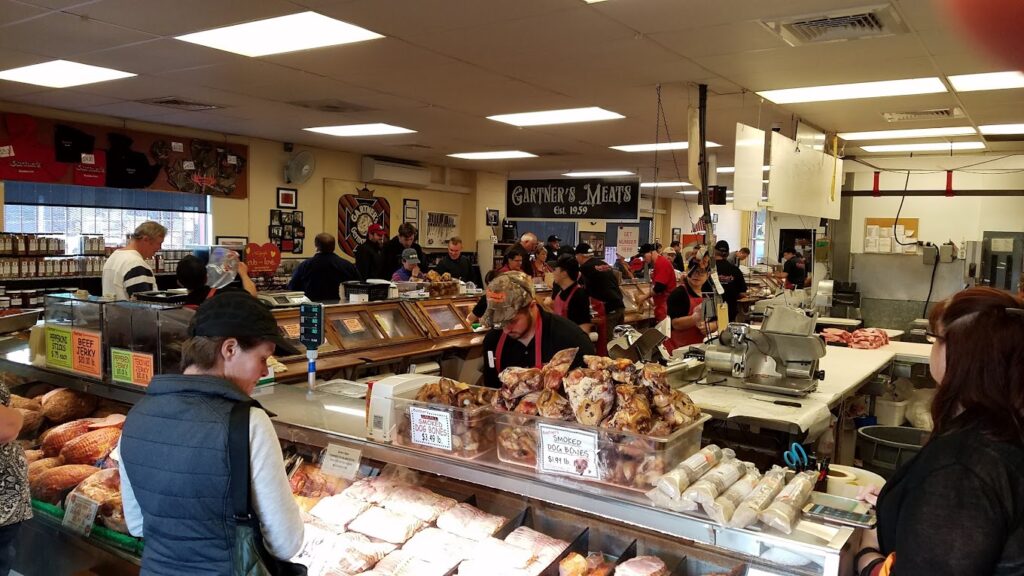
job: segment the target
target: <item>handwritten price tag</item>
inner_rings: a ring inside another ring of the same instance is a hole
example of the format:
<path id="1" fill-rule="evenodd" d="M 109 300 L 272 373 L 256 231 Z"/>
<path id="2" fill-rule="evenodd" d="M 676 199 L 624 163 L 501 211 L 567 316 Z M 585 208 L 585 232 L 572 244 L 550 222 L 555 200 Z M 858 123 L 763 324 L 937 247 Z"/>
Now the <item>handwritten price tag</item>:
<path id="1" fill-rule="evenodd" d="M 99 503 L 76 493 L 71 493 L 67 499 L 67 508 L 62 523 L 63 526 L 71 531 L 83 536 L 87 536 L 91 533 L 99 507 Z"/>
<path id="2" fill-rule="evenodd" d="M 537 460 L 538 472 L 560 474 L 593 479 L 598 479 L 598 436 L 596 432 L 580 430 L 538 423 L 540 449 Z"/>
<path id="3" fill-rule="evenodd" d="M 171 144 L 172 152 L 174 152 L 179 153 L 184 152 L 184 146 L 182 142 L 173 142 L 173 140 Z"/>
<path id="4" fill-rule="evenodd" d="M 335 444 L 328 444 L 321 465 L 321 471 L 325 474 L 336 476 L 347 479 L 354 479 L 359 470 L 362 456 L 361 450 L 349 448 Z"/>
<path id="5" fill-rule="evenodd" d="M 183 170 L 195 170 L 195 165 L 194 161 L 189 160 L 187 161 L 183 161 L 182 166 Z"/>
<path id="6" fill-rule="evenodd" d="M 416 444 L 442 449 L 448 451 L 452 450 L 451 412 L 414 407 L 409 407 L 409 413 L 411 424 L 411 441 Z"/>

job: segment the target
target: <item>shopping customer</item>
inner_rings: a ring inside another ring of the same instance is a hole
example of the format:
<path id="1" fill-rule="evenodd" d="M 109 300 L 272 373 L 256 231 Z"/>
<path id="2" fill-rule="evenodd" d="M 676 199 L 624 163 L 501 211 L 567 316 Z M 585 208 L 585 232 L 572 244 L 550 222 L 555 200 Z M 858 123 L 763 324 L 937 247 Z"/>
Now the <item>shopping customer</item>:
<path id="1" fill-rule="evenodd" d="M 407 248 L 402 254 L 402 267 L 393 272 L 391 279 L 394 282 L 408 282 L 425 279 L 420 267 L 420 260 L 415 250 L 411 248 Z"/>
<path id="2" fill-rule="evenodd" d="M 233 407 L 240 402 L 252 402 L 250 396 L 258 380 L 267 374 L 267 359 L 271 354 L 292 355 L 299 353 L 282 338 L 272 314 L 256 299 L 240 291 L 217 295 L 200 306 L 189 329 L 191 338 L 184 343 L 182 353 L 183 375 L 155 375 L 142 399 L 128 413 L 120 443 L 120 476 L 125 518 L 131 534 L 145 538 L 142 566 L 142 575 L 234 575 L 233 550 L 235 528 L 229 486 L 228 422 Z M 304 530 L 300 512 L 291 494 L 279 441 L 268 415 L 256 404 L 249 411 L 250 475 L 252 509 L 259 520 L 264 544 L 272 556 L 283 560 L 295 556 L 302 545 Z"/>
<path id="3" fill-rule="evenodd" d="M 253 296 L 257 295 L 257 288 L 248 275 L 247 265 L 241 261 L 236 261 L 237 276 L 236 280 L 221 288 L 211 288 L 208 284 L 208 276 L 207 265 L 199 258 L 193 255 L 187 255 L 179 261 L 176 270 L 176 277 L 179 285 L 188 291 L 184 303 L 185 307 L 196 309 L 205 301 L 218 293 L 239 290 L 243 290 Z"/>
<path id="4" fill-rule="evenodd" d="M 314 240 L 317 254 L 297 265 L 288 286 L 289 290 L 301 291 L 312 302 L 330 302 L 339 300 L 341 283 L 349 281 L 357 281 L 361 280 L 356 266 L 335 253 L 336 243 L 334 236 L 327 233 L 319 233 Z"/>
<path id="5" fill-rule="evenodd" d="M 158 290 L 155 275 L 146 260 L 152 258 L 161 248 L 168 230 L 162 225 L 153 221 L 148 221 L 139 225 L 131 235 L 126 247 L 116 251 L 107 258 L 102 270 L 102 295 L 111 296 L 118 300 L 129 300 L 135 293 Z"/>
<path id="6" fill-rule="evenodd" d="M 497 270 L 497 274 L 501 274 L 512 271 L 521 271 L 525 273 L 524 267 L 528 261 L 529 255 L 520 245 L 513 245 L 506 250 L 502 260 L 502 266 Z"/>
<path id="7" fill-rule="evenodd" d="M 935 306 L 930 316 L 932 346 L 929 372 L 939 385 L 931 408 L 934 425 L 929 441 L 915 458 L 897 470 L 878 496 L 878 530 L 866 531 L 855 568 L 859 575 L 1018 575 L 1024 573 L 1024 346 L 1024 301 L 1005 292 L 983 287 L 968 289 Z"/>
<path id="8" fill-rule="evenodd" d="M 365 281 L 372 279 L 387 279 L 391 271 L 384 272 L 383 267 L 383 240 L 386 235 L 385 229 L 379 224 L 371 224 L 367 230 L 367 239 L 355 250 L 355 258 L 357 270 L 361 279 Z"/>
<path id="9" fill-rule="evenodd" d="M 11 394 L 5 383 L 0 378 L 0 472 L 2 476 L 4 489 L 0 493 L 0 576 L 7 576 L 11 570 L 14 562 L 18 535 L 23 522 L 32 518 L 32 512 L 28 479 L 28 467 L 23 448 L 17 441 L 23 421 L 22 413 L 10 406 Z"/>
<path id="10" fill-rule="evenodd" d="M 414 224 L 406 222 L 400 225 L 398 229 L 398 234 L 384 245 L 382 260 L 381 278 L 390 279 L 392 274 L 402 265 L 402 255 L 405 250 L 412 249 L 417 253 L 418 260 L 422 262 L 426 261 L 422 247 L 417 243 L 418 230 Z"/>

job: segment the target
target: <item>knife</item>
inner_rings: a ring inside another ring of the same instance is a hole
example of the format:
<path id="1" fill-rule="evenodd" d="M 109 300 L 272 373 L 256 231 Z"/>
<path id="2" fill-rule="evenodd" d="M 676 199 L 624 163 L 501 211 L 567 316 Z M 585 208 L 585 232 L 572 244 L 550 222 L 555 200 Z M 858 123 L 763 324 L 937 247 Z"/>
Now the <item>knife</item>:
<path id="1" fill-rule="evenodd" d="M 777 405 L 798 408 L 802 408 L 802 404 L 794 401 L 781 400 L 752 396 L 751 399 L 764 402 L 771 403 Z"/>

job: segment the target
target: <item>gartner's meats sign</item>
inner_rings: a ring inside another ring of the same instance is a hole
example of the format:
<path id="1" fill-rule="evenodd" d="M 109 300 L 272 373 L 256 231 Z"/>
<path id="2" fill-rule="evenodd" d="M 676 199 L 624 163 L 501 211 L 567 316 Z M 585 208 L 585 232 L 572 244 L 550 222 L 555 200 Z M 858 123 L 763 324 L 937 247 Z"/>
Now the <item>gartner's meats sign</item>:
<path id="1" fill-rule="evenodd" d="M 639 219 L 639 180 L 595 179 L 511 180 L 507 182 L 506 207 L 506 217 L 510 219 L 547 219 L 634 220 Z"/>

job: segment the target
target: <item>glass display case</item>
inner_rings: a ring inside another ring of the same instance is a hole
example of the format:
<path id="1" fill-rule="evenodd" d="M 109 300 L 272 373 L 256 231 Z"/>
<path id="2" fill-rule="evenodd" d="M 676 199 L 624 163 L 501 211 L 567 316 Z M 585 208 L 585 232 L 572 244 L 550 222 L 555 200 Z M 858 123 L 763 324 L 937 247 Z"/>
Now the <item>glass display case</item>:
<path id="1" fill-rule="evenodd" d="M 333 334 L 340 348 L 344 350 L 350 350 L 363 349 L 382 345 L 386 338 L 371 317 L 367 309 L 363 307 L 354 308 L 346 307 L 325 310 L 326 323 L 328 327 L 328 334 Z"/>
<path id="2" fill-rule="evenodd" d="M 468 333 L 472 331 L 471 327 L 465 321 L 466 316 L 462 315 L 452 304 L 450 300 L 438 300 L 436 301 L 422 301 L 416 303 L 419 308 L 428 321 L 429 326 L 433 335 L 439 337 L 451 336 Z"/>
<path id="3" fill-rule="evenodd" d="M 48 368 L 71 372 L 98 380 L 104 378 L 104 310 L 112 302 L 98 297 L 77 298 L 68 293 L 47 294 L 44 299 L 45 341 L 46 364 Z"/>
<path id="4" fill-rule="evenodd" d="M 146 386 L 154 374 L 167 374 L 180 373 L 182 345 L 188 338 L 188 325 L 194 315 L 193 311 L 182 307 L 138 302 L 119 301 L 106 305 L 104 314 L 108 367 L 107 373 L 113 382 Z"/>
<path id="5" fill-rule="evenodd" d="M 369 308 L 370 315 L 377 324 L 385 336 L 392 342 L 404 342 L 422 338 L 422 333 L 415 325 L 411 316 L 399 303 L 384 304 L 382 303 Z"/>

